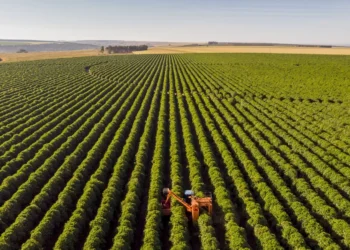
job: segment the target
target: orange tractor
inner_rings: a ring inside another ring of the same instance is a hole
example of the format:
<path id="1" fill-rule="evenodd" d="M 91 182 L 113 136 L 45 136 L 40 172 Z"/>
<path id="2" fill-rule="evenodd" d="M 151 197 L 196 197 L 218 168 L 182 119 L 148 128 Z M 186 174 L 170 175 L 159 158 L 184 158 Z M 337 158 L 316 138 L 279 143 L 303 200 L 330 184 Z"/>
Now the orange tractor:
<path id="1" fill-rule="evenodd" d="M 167 197 L 166 198 L 162 200 L 161 205 L 162 203 L 162 210 L 163 216 L 169 216 L 171 213 L 171 205 L 170 201 L 171 197 L 172 197 L 182 204 L 186 209 L 187 214 L 188 214 L 190 219 L 194 222 L 198 220 L 199 214 L 201 209 L 207 211 L 209 215 L 212 215 L 212 197 L 211 193 L 206 193 L 206 197 L 202 198 L 201 198 L 194 196 L 194 192 L 191 190 L 186 190 L 184 194 L 184 198 L 179 197 L 179 196 L 174 193 L 168 188 L 164 188 L 163 191 L 163 195 Z"/>

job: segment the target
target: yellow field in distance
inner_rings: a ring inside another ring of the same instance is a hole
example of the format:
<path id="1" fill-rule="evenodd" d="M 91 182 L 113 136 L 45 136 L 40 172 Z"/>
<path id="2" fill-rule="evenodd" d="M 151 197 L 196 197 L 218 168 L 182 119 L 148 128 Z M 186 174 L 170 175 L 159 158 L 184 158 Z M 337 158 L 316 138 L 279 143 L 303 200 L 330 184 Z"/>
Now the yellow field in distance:
<path id="1" fill-rule="evenodd" d="M 159 54 L 182 53 L 268 53 L 291 54 L 317 54 L 340 55 L 350 55 L 350 48 L 341 47 L 337 48 L 298 47 L 280 46 L 275 46 L 271 47 L 265 46 L 204 46 L 178 47 L 168 46 L 166 47 L 150 47 L 147 51 L 143 51 L 133 52 L 136 54 Z"/>
<path id="2" fill-rule="evenodd" d="M 271 47 L 263 46 L 193 46 L 189 47 L 173 46 L 161 46 L 157 47 L 152 47 L 145 51 L 138 51 L 133 54 L 171 54 L 178 53 L 176 54 L 187 53 L 268 53 L 291 54 L 317 54 L 340 55 L 350 55 L 350 48 L 341 47 L 335 48 L 321 48 L 299 47 L 275 46 Z M 101 56 L 102 54 L 97 50 L 80 50 L 76 51 L 69 51 L 47 52 L 14 53 L 0 53 L 1 62 L 10 62 L 27 61 L 48 59 L 81 57 L 92 56 Z"/>
<path id="3" fill-rule="evenodd" d="M 99 51 L 100 50 L 80 50 L 76 51 L 68 51 L 46 52 L 40 52 L 18 53 L 0 53 L 0 58 L 1 58 L 3 62 L 13 62 L 24 61 L 41 60 L 45 59 L 66 58 L 79 57 L 92 56 L 96 56 L 101 55 Z"/>

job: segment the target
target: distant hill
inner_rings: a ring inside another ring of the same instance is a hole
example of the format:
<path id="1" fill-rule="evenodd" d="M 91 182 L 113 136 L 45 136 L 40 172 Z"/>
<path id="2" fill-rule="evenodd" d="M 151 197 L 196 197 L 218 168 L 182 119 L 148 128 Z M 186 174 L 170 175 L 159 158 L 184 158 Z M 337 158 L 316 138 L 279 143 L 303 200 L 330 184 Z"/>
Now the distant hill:
<path id="1" fill-rule="evenodd" d="M 29 52 L 53 51 L 67 51 L 80 50 L 95 49 L 99 48 L 99 46 L 91 44 L 87 44 L 70 42 L 45 41 L 22 40 L 0 40 L 0 53 L 14 53 L 22 49 L 23 49 Z"/>
<path id="2" fill-rule="evenodd" d="M 0 39 L 0 45 L 23 45 L 38 44 L 51 43 L 55 43 L 55 41 L 51 41 L 35 40 L 25 40 L 7 39 Z"/>
<path id="3" fill-rule="evenodd" d="M 148 47 L 163 46 L 179 46 L 188 44 L 190 43 L 182 42 L 167 42 L 147 41 L 136 41 L 118 40 L 76 40 L 78 41 L 73 41 L 71 42 L 82 44 L 90 44 L 100 46 L 128 46 L 147 45 Z"/>
<path id="4" fill-rule="evenodd" d="M 0 39 L 0 53 L 14 53 L 22 49 L 23 49 L 29 52 L 57 51 L 85 50 L 92 49 L 98 49 L 102 46 L 130 46 L 147 45 L 148 47 L 163 46 L 179 46 L 188 44 L 190 43 L 166 42 L 142 41 L 109 40 L 89 40 L 67 41 L 54 41 L 32 40 L 22 40 L 4 39 Z"/>
<path id="5" fill-rule="evenodd" d="M 15 53 L 21 49 L 25 50 L 29 52 L 60 51 L 70 51 L 83 50 L 98 49 L 102 46 L 133 46 L 146 45 L 149 47 L 155 47 L 162 46 L 160 47 L 173 46 L 208 46 L 208 43 L 165 42 L 149 41 L 138 41 L 116 40 L 88 40 L 66 41 L 55 41 L 33 40 L 0 39 L 0 53 Z M 348 43 L 343 45 L 339 44 L 331 46 L 332 45 L 316 45 L 294 44 L 265 43 L 250 43 L 228 42 L 209 42 L 215 44 L 209 44 L 209 46 L 213 45 L 214 46 L 281 46 L 304 47 L 346 47 L 350 46 Z"/>

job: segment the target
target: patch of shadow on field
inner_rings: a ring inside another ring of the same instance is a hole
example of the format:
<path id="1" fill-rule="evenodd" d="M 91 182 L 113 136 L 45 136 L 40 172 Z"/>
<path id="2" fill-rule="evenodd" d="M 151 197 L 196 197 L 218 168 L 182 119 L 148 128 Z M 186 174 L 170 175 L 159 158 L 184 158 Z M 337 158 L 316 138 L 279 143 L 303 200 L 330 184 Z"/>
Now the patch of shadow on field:
<path id="1" fill-rule="evenodd" d="M 220 100 L 225 99 L 231 103 L 233 105 L 242 101 L 244 101 L 244 99 L 259 99 L 265 101 L 276 100 L 294 103 L 307 103 L 314 104 L 312 103 L 319 104 L 317 103 L 339 104 L 343 104 L 344 101 L 339 99 L 330 98 L 304 97 L 297 97 L 274 95 L 254 93 L 245 92 L 241 93 L 231 92 L 227 92 L 221 89 L 217 89 L 217 90 L 211 93 L 201 93 L 201 95 L 205 95 L 209 97 L 211 95 L 213 95 Z"/>
<path id="2" fill-rule="evenodd" d="M 90 68 L 91 70 L 91 67 L 99 65 L 108 63 L 108 61 L 103 61 L 105 62 L 101 62 L 90 65 L 84 67 L 84 71 L 89 74 L 91 75 Z"/>
<path id="3" fill-rule="evenodd" d="M 305 97 L 306 98 L 300 97 L 294 97 L 278 96 L 270 95 L 270 96 L 258 94 L 248 94 L 244 93 L 243 95 L 235 95 L 244 99 L 247 98 L 256 99 L 260 99 L 266 101 L 272 100 L 274 99 L 287 102 L 296 103 L 308 103 L 312 104 L 314 103 L 316 104 L 321 103 L 338 104 L 342 104 L 343 100 L 315 98 Z M 235 100 L 235 98 L 231 96 L 232 97 L 227 98 L 226 96 L 226 100 L 234 102 L 239 100 Z M 217 95 L 218 98 L 222 99 L 222 97 Z"/>
<path id="4" fill-rule="evenodd" d="M 325 103 L 327 102 L 331 104 L 341 104 L 344 102 L 341 100 L 327 99 L 315 98 L 317 99 L 311 98 L 300 98 L 286 97 L 280 96 L 282 97 L 277 97 L 271 96 L 270 99 L 277 99 L 281 101 L 297 102 L 314 103 Z"/>
<path id="5" fill-rule="evenodd" d="M 166 250 L 172 249 L 171 248 L 171 243 L 169 239 L 170 239 L 170 216 L 163 216 L 161 217 L 162 229 L 161 236 L 160 236 L 162 247 L 161 245 L 161 249 Z"/>
<path id="6" fill-rule="evenodd" d="M 90 73 L 90 68 L 93 66 L 86 66 L 84 69 L 86 73 Z"/>

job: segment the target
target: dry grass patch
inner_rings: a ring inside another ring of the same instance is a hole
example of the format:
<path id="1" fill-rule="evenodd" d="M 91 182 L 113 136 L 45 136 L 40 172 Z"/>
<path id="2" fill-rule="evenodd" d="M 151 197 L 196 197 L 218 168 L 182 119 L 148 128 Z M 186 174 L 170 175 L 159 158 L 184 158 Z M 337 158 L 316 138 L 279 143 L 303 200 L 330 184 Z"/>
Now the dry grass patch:
<path id="1" fill-rule="evenodd" d="M 282 46 L 278 47 L 276 46 L 272 47 L 264 46 L 204 46 L 182 47 L 175 47 L 170 46 L 166 47 L 153 47 L 146 51 L 134 52 L 137 54 L 159 54 L 182 53 L 267 53 L 290 54 L 317 54 L 340 55 L 350 55 L 350 48 L 324 48 L 296 47 L 292 47 Z"/>
<path id="2" fill-rule="evenodd" d="M 46 52 L 40 52 L 18 53 L 0 53 L 0 58 L 1 58 L 3 62 L 13 62 L 24 61 L 41 60 L 45 59 L 66 58 L 81 57 L 92 56 L 96 56 L 101 55 L 98 50 L 79 50 L 77 51 L 68 51 Z"/>

